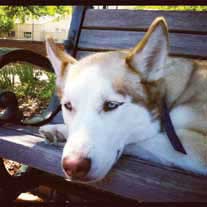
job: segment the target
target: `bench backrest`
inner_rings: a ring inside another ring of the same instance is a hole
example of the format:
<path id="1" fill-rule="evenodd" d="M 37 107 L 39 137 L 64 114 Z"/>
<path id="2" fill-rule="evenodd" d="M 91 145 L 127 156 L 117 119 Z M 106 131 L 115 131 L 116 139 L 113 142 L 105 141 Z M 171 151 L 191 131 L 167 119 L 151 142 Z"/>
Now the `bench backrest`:
<path id="1" fill-rule="evenodd" d="M 207 12 L 196 12 L 186 11 L 188 12 L 180 11 L 157 11 L 119 10 L 104 10 L 88 9 L 84 12 L 84 16 L 80 25 L 79 34 L 76 40 L 76 45 L 74 55 L 78 58 L 84 57 L 90 53 L 104 51 L 120 49 L 130 48 L 136 45 L 136 44 L 142 37 L 154 19 L 159 16 L 164 16 L 168 22 L 169 28 L 170 51 L 170 55 L 183 56 L 193 58 L 207 58 Z"/>

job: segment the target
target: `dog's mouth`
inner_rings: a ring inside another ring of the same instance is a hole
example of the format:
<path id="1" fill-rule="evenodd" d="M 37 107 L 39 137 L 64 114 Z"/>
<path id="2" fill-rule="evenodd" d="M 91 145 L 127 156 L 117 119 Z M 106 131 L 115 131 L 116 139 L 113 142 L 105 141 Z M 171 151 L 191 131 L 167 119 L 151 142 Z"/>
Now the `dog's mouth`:
<path id="1" fill-rule="evenodd" d="M 86 184 L 86 183 L 88 184 L 97 182 L 101 180 L 101 178 L 93 177 L 95 176 L 88 176 L 82 177 L 68 176 L 65 172 L 65 175 L 66 179 L 73 182 L 82 183 Z"/>

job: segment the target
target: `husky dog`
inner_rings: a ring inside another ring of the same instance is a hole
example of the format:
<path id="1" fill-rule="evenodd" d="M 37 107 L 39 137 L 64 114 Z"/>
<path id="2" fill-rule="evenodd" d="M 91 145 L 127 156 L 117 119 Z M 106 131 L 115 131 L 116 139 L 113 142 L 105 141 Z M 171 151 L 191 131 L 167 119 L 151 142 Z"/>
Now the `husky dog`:
<path id="1" fill-rule="evenodd" d="M 60 125 L 48 125 L 40 128 L 40 132 L 48 139 L 52 138 L 58 142 L 66 140 L 62 157 L 62 165 L 65 175 L 72 180 L 76 181 L 85 182 L 100 180 L 105 176 L 123 153 L 133 155 L 145 159 L 161 163 L 170 166 L 174 166 L 200 174 L 207 174 L 207 62 L 168 56 L 168 31 L 166 22 L 163 17 L 157 17 L 149 28 L 144 37 L 133 49 L 99 53 L 88 56 L 78 61 L 57 47 L 51 38 L 47 38 L 46 45 L 48 57 L 54 68 L 56 75 L 57 92 L 61 101 L 64 124 Z M 162 130 L 161 117 L 162 107 L 160 101 L 165 98 L 172 124 L 179 140 L 186 152 L 186 155 L 174 149 L 165 131 Z"/>

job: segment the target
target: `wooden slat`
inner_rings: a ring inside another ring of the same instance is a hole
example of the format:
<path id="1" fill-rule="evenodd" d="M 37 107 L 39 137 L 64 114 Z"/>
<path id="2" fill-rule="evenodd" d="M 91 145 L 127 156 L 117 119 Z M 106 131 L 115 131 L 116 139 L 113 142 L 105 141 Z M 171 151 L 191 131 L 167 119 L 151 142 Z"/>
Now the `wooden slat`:
<path id="1" fill-rule="evenodd" d="M 107 179 L 100 184 L 101 189 L 113 192 L 131 198 L 146 201 L 166 202 L 169 201 L 195 201 L 200 202 L 206 199 L 204 194 L 203 194 L 206 189 L 206 178 L 202 178 L 194 177 L 190 175 L 179 172 L 172 169 L 158 167 L 160 166 L 151 165 L 148 163 L 137 160 L 131 157 L 125 157 L 120 160 L 115 167 L 111 172 L 108 177 L 112 179 L 111 183 L 106 183 Z"/>
<path id="2" fill-rule="evenodd" d="M 64 47 L 67 52 L 73 56 L 77 55 L 76 54 L 76 49 L 79 39 L 80 33 L 82 26 L 83 21 L 85 16 L 85 12 L 87 8 L 86 6 L 75 6 L 73 9 L 72 19 L 69 30 L 67 40 L 64 41 Z"/>
<path id="3" fill-rule="evenodd" d="M 82 30 L 80 39 L 78 47 L 80 48 L 89 49 L 99 50 L 106 49 L 110 50 L 117 49 L 124 49 L 133 47 L 143 38 L 144 32 L 124 31 L 116 31 L 108 30 L 110 31 L 100 30 L 86 30 Z M 200 57 L 207 58 L 207 35 L 184 34 L 177 33 L 170 33 L 170 53 L 174 55 L 180 55 L 196 57 Z"/>
<path id="4" fill-rule="evenodd" d="M 94 184 L 89 184 L 96 188 L 114 193 L 128 198 L 145 201 L 207 201 L 207 181 L 206 177 L 193 175 L 179 170 L 165 167 L 133 158 L 131 157 L 124 156 L 115 166 L 109 174 L 104 180 Z M 60 164 L 62 149 L 54 146 L 48 145 L 43 143 L 43 139 L 37 136 L 30 135 L 25 129 L 21 128 L 17 130 L 12 129 L 0 128 L 0 156 L 10 159 L 15 160 L 56 175 L 63 176 Z"/>
<path id="5" fill-rule="evenodd" d="M 4 157 L 10 159 L 27 164 L 41 170 L 48 172 L 53 172 L 53 174 L 62 175 L 63 175 L 60 164 L 61 154 L 61 149 L 59 149 L 51 145 L 47 145 L 45 144 L 43 139 L 37 136 L 30 135 L 29 133 L 24 131 L 19 128 L 19 131 L 12 130 L 10 129 L 0 128 L 0 157 Z"/>
<path id="6" fill-rule="evenodd" d="M 164 16 L 168 23 L 170 31 L 194 33 L 202 33 L 207 34 L 207 12 L 177 11 L 153 11 L 147 10 L 149 11 L 129 10 L 95 10 L 91 9 L 87 11 L 83 26 L 89 28 L 109 29 L 128 30 L 146 30 L 155 18 L 159 16 Z"/>

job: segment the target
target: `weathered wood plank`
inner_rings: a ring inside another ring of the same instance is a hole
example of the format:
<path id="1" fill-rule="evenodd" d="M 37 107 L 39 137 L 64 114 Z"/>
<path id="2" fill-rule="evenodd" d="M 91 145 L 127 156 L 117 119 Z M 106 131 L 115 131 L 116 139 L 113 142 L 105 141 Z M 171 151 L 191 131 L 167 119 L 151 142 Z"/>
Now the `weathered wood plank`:
<path id="1" fill-rule="evenodd" d="M 82 26 L 83 21 L 85 17 L 85 12 L 87 9 L 87 7 L 85 6 L 75 6 L 73 9 L 72 19 L 69 30 L 67 40 L 64 41 L 64 47 L 67 52 L 68 53 L 74 56 L 75 56 L 76 52 L 77 45 L 79 40 L 79 37 Z"/>
<path id="2" fill-rule="evenodd" d="M 17 131 L 10 129 L 0 128 L 0 157 L 2 157 L 10 159 L 27 164 L 38 169 L 58 175 L 63 175 L 60 164 L 61 154 L 61 149 L 58 148 L 51 145 L 48 145 L 44 143 L 44 139 L 37 136 L 32 135 L 19 128 L 19 130 Z"/>
<path id="3" fill-rule="evenodd" d="M 24 133 L 30 135 L 36 136 L 40 136 L 39 132 L 39 128 L 35 126 L 27 126 L 17 125 L 19 126 L 15 125 L 15 126 L 10 124 L 6 124 L 8 125 L 4 126 L 5 129 L 19 131 L 17 132 Z M 48 124 L 54 125 L 57 124 L 63 124 L 64 120 L 63 122 L 62 112 L 60 111 Z"/>
<path id="4" fill-rule="evenodd" d="M 146 164 L 145 162 L 139 161 L 131 157 L 125 157 L 119 161 L 111 172 L 108 177 L 112 179 L 110 183 L 104 182 L 100 184 L 95 184 L 105 190 L 117 193 L 126 197 L 146 201 L 198 201 L 200 202 L 205 200 L 205 192 L 207 187 L 206 178 L 194 177 L 190 175 L 181 173 L 180 171 L 173 171 L 173 169 L 159 167 L 154 165 Z"/>
<path id="5" fill-rule="evenodd" d="M 115 166 L 109 174 L 104 180 L 94 184 L 89 184 L 97 189 L 105 190 L 128 198 L 146 201 L 207 201 L 207 177 L 193 175 L 176 169 L 160 166 L 130 157 L 124 156 Z M 63 176 L 60 164 L 62 149 L 54 146 L 48 145 L 43 142 L 43 139 L 37 136 L 30 135 L 23 129 L 19 128 L 17 131 L 12 129 L 0 128 L 0 156 L 21 162 L 36 168 L 56 175 Z"/>
<path id="6" fill-rule="evenodd" d="M 100 30 L 86 30 L 82 30 L 78 47 L 90 50 L 89 49 L 99 50 L 104 49 L 104 50 L 125 49 L 133 47 L 143 38 L 145 32 L 125 31 L 114 31 L 108 30 L 110 31 Z M 180 55 L 196 57 L 200 57 L 207 58 L 207 35 L 195 35 L 190 34 L 170 33 L 169 37 L 170 43 L 170 54 L 176 55 Z"/>
<path id="7" fill-rule="evenodd" d="M 83 58 L 88 56 L 89 55 L 101 52 L 102 51 L 96 51 L 92 50 L 88 49 L 90 50 L 87 50 L 83 49 L 85 50 L 80 49 L 77 51 L 76 58 L 79 60 Z M 204 58 L 199 56 L 198 57 L 189 55 L 190 56 L 186 56 L 182 54 L 178 54 L 174 53 L 176 54 L 169 54 L 172 55 L 180 57 L 183 57 L 181 56 L 186 57 L 192 58 L 196 58 L 200 59 L 198 58 Z"/>
<path id="8" fill-rule="evenodd" d="M 202 33 L 207 34 L 207 12 L 203 12 L 181 11 L 154 11 L 146 10 L 148 11 L 132 10 L 97 10 L 91 9 L 86 11 L 86 15 L 84 21 L 83 27 L 92 29 L 96 28 L 101 29 L 112 29 L 125 30 L 123 29 L 130 30 L 140 30 L 145 31 L 156 17 L 161 16 L 165 17 L 168 23 L 170 31 L 178 32 L 197 33 Z"/>

